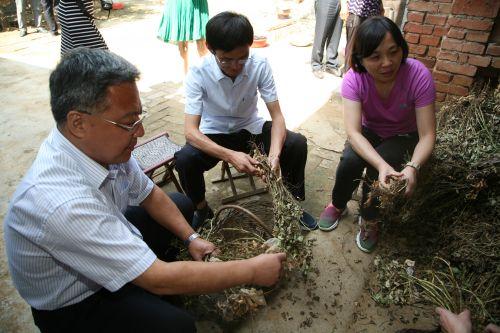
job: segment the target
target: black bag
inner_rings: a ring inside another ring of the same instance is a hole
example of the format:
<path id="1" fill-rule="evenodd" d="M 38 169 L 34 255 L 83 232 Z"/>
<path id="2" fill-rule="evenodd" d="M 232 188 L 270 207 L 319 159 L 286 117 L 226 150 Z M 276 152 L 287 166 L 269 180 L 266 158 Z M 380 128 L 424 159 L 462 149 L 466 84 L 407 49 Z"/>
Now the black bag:
<path id="1" fill-rule="evenodd" d="M 102 9 L 105 10 L 106 10 L 110 11 L 112 8 L 113 2 L 110 0 L 100 0 Z"/>
<path id="2" fill-rule="evenodd" d="M 97 19 L 87 11 L 85 6 L 82 0 L 76 0 L 77 5 L 84 15 L 90 19 Z M 102 9 L 108 11 L 108 18 L 109 18 L 113 3 L 112 0 L 100 0 Z"/>
<path id="3" fill-rule="evenodd" d="M 112 0 L 100 0 L 101 4 L 102 11 L 103 10 L 107 10 L 108 12 L 108 18 L 109 18 L 113 3 Z"/>

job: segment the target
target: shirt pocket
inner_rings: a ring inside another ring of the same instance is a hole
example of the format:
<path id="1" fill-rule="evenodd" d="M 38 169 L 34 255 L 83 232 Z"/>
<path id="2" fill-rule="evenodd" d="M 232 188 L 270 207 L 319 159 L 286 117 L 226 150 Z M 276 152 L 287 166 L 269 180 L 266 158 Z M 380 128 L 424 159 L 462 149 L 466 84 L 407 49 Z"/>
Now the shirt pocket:
<path id="1" fill-rule="evenodd" d="M 253 109 L 252 104 L 256 105 L 257 91 L 252 92 L 254 93 L 245 94 L 241 97 L 239 98 L 239 102 L 237 108 L 236 108 L 238 112 L 237 112 L 236 116 L 243 117 L 247 117 L 253 113 Z"/>

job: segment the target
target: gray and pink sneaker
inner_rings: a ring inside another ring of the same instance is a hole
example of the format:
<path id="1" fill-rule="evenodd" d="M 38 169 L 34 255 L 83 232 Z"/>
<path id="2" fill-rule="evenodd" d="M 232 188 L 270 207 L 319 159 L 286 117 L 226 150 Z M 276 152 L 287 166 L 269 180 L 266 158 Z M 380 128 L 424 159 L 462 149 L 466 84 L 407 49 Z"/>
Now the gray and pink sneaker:
<path id="1" fill-rule="evenodd" d="M 367 253 L 371 253 L 374 249 L 378 243 L 379 229 L 379 222 L 376 220 L 369 221 L 365 220 L 360 216 L 358 222 L 360 229 L 356 237 L 356 243 L 359 249 Z"/>
<path id="2" fill-rule="evenodd" d="M 319 218 L 319 229 L 323 231 L 331 231 L 337 227 L 342 215 L 347 211 L 346 209 L 340 210 L 335 207 L 331 202 L 330 204 L 326 206 L 324 210 L 321 214 Z"/>

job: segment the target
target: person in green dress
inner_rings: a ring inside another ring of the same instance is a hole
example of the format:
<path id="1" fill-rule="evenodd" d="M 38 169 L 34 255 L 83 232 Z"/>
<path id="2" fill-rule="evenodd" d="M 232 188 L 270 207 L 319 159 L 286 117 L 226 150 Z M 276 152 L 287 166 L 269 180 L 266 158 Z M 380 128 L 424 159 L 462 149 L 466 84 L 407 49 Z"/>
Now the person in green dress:
<path id="1" fill-rule="evenodd" d="M 165 7 L 158 31 L 158 38 L 166 42 L 177 43 L 180 55 L 183 60 L 184 66 L 184 73 L 186 74 L 188 70 L 188 41 L 196 41 L 198 53 L 200 57 L 204 56 L 207 52 L 205 41 L 206 30 L 205 27 L 208 20 L 209 13 L 207 0 L 166 0 Z"/>

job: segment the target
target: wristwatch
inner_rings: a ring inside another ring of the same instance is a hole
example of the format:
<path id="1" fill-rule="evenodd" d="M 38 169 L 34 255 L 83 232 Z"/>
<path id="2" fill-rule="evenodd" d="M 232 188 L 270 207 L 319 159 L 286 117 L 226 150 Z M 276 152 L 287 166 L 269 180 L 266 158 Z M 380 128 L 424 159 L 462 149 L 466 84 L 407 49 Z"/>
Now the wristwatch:
<path id="1" fill-rule="evenodd" d="M 420 170 L 420 165 L 418 163 L 410 161 L 411 162 L 408 162 L 404 165 L 407 166 L 414 168 L 417 172 Z"/>
<path id="2" fill-rule="evenodd" d="M 196 232 L 192 233 L 185 241 L 184 239 L 184 245 L 187 247 L 189 247 L 189 244 L 197 238 L 201 236 Z"/>

